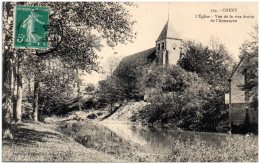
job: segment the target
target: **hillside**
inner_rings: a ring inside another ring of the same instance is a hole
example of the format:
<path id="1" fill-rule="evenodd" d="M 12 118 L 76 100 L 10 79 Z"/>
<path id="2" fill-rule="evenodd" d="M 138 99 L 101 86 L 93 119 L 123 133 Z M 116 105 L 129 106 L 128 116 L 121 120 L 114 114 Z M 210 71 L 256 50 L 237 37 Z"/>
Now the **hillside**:
<path id="1" fill-rule="evenodd" d="M 52 129 L 51 125 L 40 123 L 22 123 L 24 124 L 15 125 L 13 130 L 15 131 L 13 140 L 3 140 L 2 151 L 2 161 L 9 162 L 13 162 L 17 161 L 22 162 L 56 162 L 111 162 L 119 161 L 112 156 L 92 149 L 87 148 L 70 138 Z"/>
<path id="2" fill-rule="evenodd" d="M 134 114 L 139 112 L 144 107 L 149 104 L 149 103 L 142 101 L 138 102 L 130 102 L 125 105 L 124 105 L 118 109 L 115 113 L 106 119 L 100 122 L 103 123 L 129 123 L 131 122 L 131 118 Z"/>

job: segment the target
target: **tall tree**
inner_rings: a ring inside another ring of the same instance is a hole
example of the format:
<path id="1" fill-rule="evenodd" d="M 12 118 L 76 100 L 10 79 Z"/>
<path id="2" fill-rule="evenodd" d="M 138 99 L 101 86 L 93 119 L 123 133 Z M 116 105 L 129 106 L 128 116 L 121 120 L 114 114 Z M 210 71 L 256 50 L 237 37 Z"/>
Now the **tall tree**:
<path id="1" fill-rule="evenodd" d="M 205 110 L 202 122 L 205 127 L 211 127 L 207 130 L 215 131 L 218 125 L 222 122 L 227 122 L 226 115 L 228 111 L 224 102 L 224 95 L 228 86 L 228 79 L 231 73 L 232 67 L 234 63 L 223 44 L 218 41 L 211 38 L 210 42 L 210 46 L 203 46 L 202 44 L 190 41 L 186 42 L 184 45 L 185 50 L 183 56 L 179 61 L 180 66 L 187 71 L 197 73 L 199 77 L 203 78 L 208 84 L 212 86 L 210 91 L 211 91 L 208 97 L 206 97 L 207 102 L 204 106 Z"/>
<path id="2" fill-rule="evenodd" d="M 141 98 L 143 94 L 142 91 L 143 91 L 141 87 L 142 79 L 144 71 L 147 66 L 143 66 L 145 65 L 147 61 L 144 59 L 138 59 L 129 61 L 128 59 L 123 59 L 118 66 L 114 72 L 113 76 L 116 76 L 120 85 L 123 89 L 125 94 L 123 95 L 125 96 L 124 98 L 129 100 L 133 99 L 137 99 Z"/>
<path id="3" fill-rule="evenodd" d="M 49 44 L 49 48 L 46 50 L 27 51 L 36 58 L 36 64 L 34 78 L 34 107 L 37 108 L 38 98 L 40 82 L 40 74 L 38 70 L 42 68 L 41 65 L 45 58 L 54 58 L 66 63 L 68 67 L 88 72 L 92 70 L 98 71 L 97 52 L 101 47 L 101 40 L 104 38 L 109 46 L 115 46 L 120 43 L 125 44 L 132 40 L 135 36 L 132 30 L 133 22 L 126 6 L 132 6 L 132 3 L 106 2 L 22 2 L 14 3 L 6 2 L 3 7 L 4 13 L 4 31 L 5 35 L 4 44 L 5 50 L 3 56 L 3 76 L 3 85 L 4 83 L 3 91 L 6 95 L 4 105 L 13 104 L 11 100 L 10 84 L 9 79 L 11 74 L 10 69 L 11 67 L 8 54 L 13 54 L 13 50 L 11 47 L 12 37 L 13 9 L 15 5 L 47 6 L 50 8 L 49 24 L 48 28 L 49 34 L 48 40 Z M 8 117 L 9 113 L 9 106 L 4 108 L 3 109 L 3 114 Z M 5 129 L 10 131 L 9 126 L 4 126 Z M 10 123 L 5 123 L 5 125 L 10 125 Z M 37 113 L 37 109 L 33 110 Z"/>
<path id="4" fill-rule="evenodd" d="M 105 64 L 105 71 L 106 75 L 110 76 L 111 78 L 113 75 L 115 70 L 119 64 L 120 62 L 120 60 L 118 56 L 115 55 L 117 54 L 115 51 L 115 54 L 108 57 Z"/>
<path id="5" fill-rule="evenodd" d="M 108 104 L 110 107 L 110 113 L 112 113 L 113 109 L 113 104 L 115 103 L 123 100 L 125 96 L 124 89 L 120 84 L 119 79 L 115 76 L 111 76 L 113 77 L 109 77 L 105 80 L 99 82 L 99 90 L 98 94 L 97 94 L 101 102 L 105 103 L 103 104 Z"/>
<path id="6" fill-rule="evenodd" d="M 197 43 L 192 41 L 188 41 L 184 43 L 184 47 L 185 51 L 182 57 L 179 61 L 179 65 L 187 71 L 194 72 L 195 72 L 200 76 L 204 78 L 210 85 L 214 85 L 215 87 L 223 90 L 228 84 L 227 80 L 230 74 L 231 68 L 232 64 L 233 66 L 233 61 L 229 54 L 224 46 L 213 39 L 211 39 L 210 43 L 210 47 L 206 46 L 204 46 L 200 43 Z"/>
<path id="7" fill-rule="evenodd" d="M 13 19 L 12 14 L 13 11 L 11 3 L 4 2 L 2 7 L 6 10 L 3 11 L 3 44 L 4 42 L 3 51 L 3 70 L 2 87 L 3 95 L 2 99 L 3 121 L 2 119 L 3 127 L 3 138 L 12 138 L 11 123 L 11 113 L 13 105 L 12 101 L 11 82 L 11 78 L 12 74 L 11 70 L 12 66 L 11 63 L 11 59 L 13 52 L 14 51 L 8 51 L 10 50 L 12 45 L 10 41 L 12 40 L 11 23 Z"/>
<path id="8" fill-rule="evenodd" d="M 250 33 L 251 37 L 251 39 L 242 44 L 240 48 L 240 58 L 244 58 L 245 62 L 243 62 L 242 66 L 246 71 L 245 70 L 247 81 L 247 83 L 241 87 L 241 88 L 249 93 L 249 97 L 252 99 L 251 104 L 252 107 L 256 109 L 257 109 L 258 105 L 258 26 L 254 26 L 254 31 Z"/>

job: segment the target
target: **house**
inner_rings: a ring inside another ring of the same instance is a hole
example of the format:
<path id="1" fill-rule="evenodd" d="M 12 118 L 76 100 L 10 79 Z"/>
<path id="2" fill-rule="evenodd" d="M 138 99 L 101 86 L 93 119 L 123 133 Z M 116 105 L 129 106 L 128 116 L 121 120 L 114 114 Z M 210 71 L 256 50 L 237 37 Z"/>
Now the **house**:
<path id="1" fill-rule="evenodd" d="M 229 93 L 225 95 L 225 103 L 229 105 L 229 123 L 232 129 L 232 127 L 248 126 L 246 125 L 251 124 L 257 125 L 258 121 L 258 113 L 257 109 L 254 109 L 250 107 L 250 102 L 252 101 L 247 91 L 242 90 L 242 86 L 247 84 L 247 70 L 242 66 L 247 63 L 247 58 L 243 57 L 233 71 L 229 79 Z M 249 127 L 244 127 L 247 128 Z"/>

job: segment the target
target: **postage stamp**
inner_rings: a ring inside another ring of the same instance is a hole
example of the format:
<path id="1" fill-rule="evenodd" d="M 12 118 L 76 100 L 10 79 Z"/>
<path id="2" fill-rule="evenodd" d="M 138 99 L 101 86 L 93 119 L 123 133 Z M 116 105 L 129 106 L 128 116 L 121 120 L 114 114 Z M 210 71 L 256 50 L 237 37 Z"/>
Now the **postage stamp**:
<path id="1" fill-rule="evenodd" d="M 15 9 L 15 15 L 14 34 L 14 38 L 13 42 L 14 48 L 29 48 L 40 49 L 44 49 L 48 48 L 48 29 L 49 13 L 49 9 L 48 7 L 38 6 L 16 6 Z"/>

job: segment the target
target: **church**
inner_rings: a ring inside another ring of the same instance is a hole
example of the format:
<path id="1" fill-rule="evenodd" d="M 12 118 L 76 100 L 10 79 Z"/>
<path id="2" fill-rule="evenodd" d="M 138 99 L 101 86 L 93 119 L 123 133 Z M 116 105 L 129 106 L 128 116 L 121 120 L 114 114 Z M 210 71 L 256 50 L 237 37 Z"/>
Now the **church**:
<path id="1" fill-rule="evenodd" d="M 116 74 L 120 72 L 124 74 L 126 72 L 123 72 L 125 67 L 132 68 L 137 68 L 141 66 L 146 68 L 147 71 L 149 71 L 149 66 L 154 65 L 166 67 L 172 65 L 176 65 L 178 61 L 181 57 L 182 47 L 182 40 L 181 38 L 175 30 L 170 22 L 169 17 L 158 37 L 155 41 L 155 46 L 146 50 L 127 56 L 123 58 L 118 66 L 115 71 L 115 75 Z M 146 90 L 144 94 L 142 99 L 146 101 L 150 99 L 151 95 L 153 92 L 150 91 L 153 89 L 148 89 L 150 90 Z"/>
<path id="2" fill-rule="evenodd" d="M 155 47 L 133 54 L 122 59 L 121 63 L 120 64 L 126 63 L 139 64 L 147 64 L 156 63 L 157 65 L 161 65 L 166 67 L 169 65 L 176 65 L 178 60 L 181 56 L 182 48 L 182 39 L 174 29 L 169 19 L 168 19 L 156 41 L 155 42 Z"/>
<path id="3" fill-rule="evenodd" d="M 169 18 L 156 41 L 156 54 L 157 64 L 165 66 L 170 65 L 176 65 L 180 57 L 182 48 L 182 40 L 172 26 L 169 20 Z"/>

